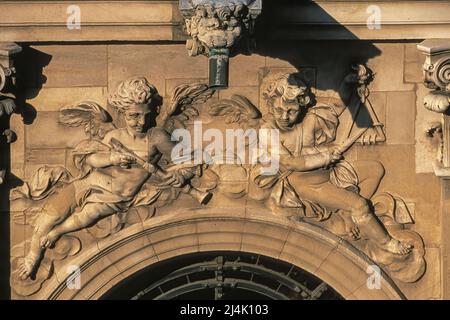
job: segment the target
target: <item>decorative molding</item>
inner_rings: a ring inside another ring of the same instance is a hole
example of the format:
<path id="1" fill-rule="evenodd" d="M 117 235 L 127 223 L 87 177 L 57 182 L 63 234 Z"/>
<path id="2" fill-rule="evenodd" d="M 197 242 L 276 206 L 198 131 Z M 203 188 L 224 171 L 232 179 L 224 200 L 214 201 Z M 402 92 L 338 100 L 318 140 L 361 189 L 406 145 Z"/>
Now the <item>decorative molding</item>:
<path id="1" fill-rule="evenodd" d="M 179 14 L 177 1 L 120 1 L 0 1 L 0 12 L 5 13 L 0 20 L 0 41 L 33 42 L 63 41 L 67 42 L 74 41 L 172 41 L 176 40 L 180 41 L 185 39 L 181 31 L 181 18 Z M 67 12 L 69 6 L 79 6 L 81 15 L 80 29 L 69 29 L 66 24 L 70 16 Z"/>
<path id="2" fill-rule="evenodd" d="M 249 53 L 254 45 L 253 36 L 255 22 L 262 9 L 262 0 L 222 0 L 218 1 L 208 0 L 180 0 L 180 11 L 185 19 L 185 27 L 186 33 L 193 39 L 188 39 L 186 45 L 190 56 L 195 56 L 201 54 L 209 56 L 209 86 L 215 88 L 226 88 L 228 85 L 228 62 L 230 54 L 242 51 Z"/>
<path id="3" fill-rule="evenodd" d="M 330 1 L 324 0 L 316 0 L 314 1 L 294 1 L 288 5 L 280 5 L 276 4 L 270 8 L 270 18 L 268 31 L 265 36 L 272 39 L 309 40 L 398 40 L 434 39 L 450 37 L 450 2 L 443 0 L 403 0 L 399 1 L 347 0 Z M 379 27 L 368 25 L 376 16 L 379 11 L 380 23 Z"/>
<path id="4" fill-rule="evenodd" d="M 194 212 L 179 209 L 172 211 L 169 215 L 148 220 L 141 225 L 135 225 L 109 238 L 103 239 L 98 243 L 101 249 L 87 250 L 81 253 L 70 262 L 81 267 L 83 280 L 81 290 L 70 290 L 67 286 L 68 275 L 61 272 L 61 278 L 50 278 L 47 285 L 35 298 L 41 300 L 98 299 L 124 278 L 155 263 L 185 254 L 193 254 L 205 251 L 232 251 L 253 252 L 291 263 L 317 276 L 325 281 L 347 299 L 383 299 L 402 300 L 406 298 L 391 278 L 384 271 L 380 273 L 381 290 L 372 290 L 366 285 L 368 268 L 374 265 L 373 261 L 353 246 L 323 228 L 304 222 L 294 222 L 275 216 L 266 208 L 244 215 L 245 208 L 219 208 L 205 209 Z M 148 237 L 156 237 L 152 244 L 142 245 Z M 111 262 L 106 265 L 98 262 L 103 259 Z M 331 256 L 338 256 L 338 264 Z M 291 235 L 285 239 L 281 235 L 287 234 Z M 196 245 L 186 245 L 192 242 Z"/>
<path id="5" fill-rule="evenodd" d="M 178 1 L 82 1 L 22 1 L 0 1 L 0 12 L 5 13 L 0 20 L 0 41 L 30 42 L 47 41 L 104 41 L 108 40 L 125 41 L 152 41 L 156 40 L 183 41 L 187 38 L 181 30 L 182 20 L 178 8 Z M 446 1 L 354 1 L 350 0 L 336 1 L 299 1 L 288 4 L 273 2 L 277 5 L 271 8 L 267 22 L 269 26 L 263 36 L 270 39 L 337 40 L 359 39 L 364 40 L 427 39 L 450 38 L 450 3 Z M 66 10 L 69 5 L 79 5 L 82 11 L 82 30 L 68 30 L 66 26 L 67 15 Z M 372 30 L 367 27 L 367 8 L 372 5 L 377 5 L 382 13 L 382 24 L 380 29 Z"/>

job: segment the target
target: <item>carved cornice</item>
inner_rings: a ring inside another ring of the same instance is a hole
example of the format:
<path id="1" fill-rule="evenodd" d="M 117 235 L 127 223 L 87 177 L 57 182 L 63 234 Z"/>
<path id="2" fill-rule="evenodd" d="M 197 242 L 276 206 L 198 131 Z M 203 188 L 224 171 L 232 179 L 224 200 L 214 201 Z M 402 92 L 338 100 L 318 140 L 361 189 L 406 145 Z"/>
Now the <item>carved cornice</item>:
<path id="1" fill-rule="evenodd" d="M 5 13 L 0 20 L 0 41 L 28 42 L 33 41 L 101 41 L 112 40 L 141 41 L 158 40 L 179 41 L 186 40 L 186 36 L 181 32 L 182 18 L 179 13 L 177 1 L 155 1 L 149 0 L 135 1 L 118 0 L 112 1 L 26 1 L 18 0 L 16 1 L 0 1 L 0 12 Z M 305 39 L 320 40 L 359 39 L 363 40 L 404 39 L 425 39 L 450 38 L 450 3 L 446 0 L 419 1 L 415 0 L 385 1 L 342 0 L 338 1 L 317 0 L 313 1 L 274 1 L 266 20 L 267 26 L 263 37 L 271 39 Z M 68 30 L 66 25 L 67 15 L 66 10 L 69 5 L 77 5 L 81 7 L 82 20 L 81 30 Z M 367 28 L 368 8 L 372 5 L 379 7 L 381 14 L 381 28 L 375 30 Z"/>

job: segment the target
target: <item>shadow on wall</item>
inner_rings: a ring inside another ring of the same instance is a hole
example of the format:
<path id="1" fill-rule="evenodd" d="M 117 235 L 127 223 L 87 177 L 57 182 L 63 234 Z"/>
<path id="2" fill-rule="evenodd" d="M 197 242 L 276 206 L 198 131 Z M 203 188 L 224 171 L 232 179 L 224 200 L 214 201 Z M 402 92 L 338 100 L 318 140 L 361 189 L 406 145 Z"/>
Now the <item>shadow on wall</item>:
<path id="1" fill-rule="evenodd" d="M 306 1 L 270 0 L 264 1 L 262 13 L 257 20 L 256 31 L 256 40 L 257 46 L 254 54 L 285 61 L 299 70 L 312 67 L 315 71 L 315 81 L 312 85 L 319 91 L 333 91 L 338 92 L 338 87 L 344 76 L 350 72 L 350 66 L 354 64 L 365 64 L 371 59 L 381 54 L 380 50 L 369 41 L 361 41 L 353 34 L 317 5 Z M 52 56 L 32 48 L 26 44 L 21 44 L 23 51 L 18 57 L 17 66 L 18 89 L 16 102 L 21 116 L 25 125 L 32 125 L 37 115 L 36 109 L 27 101 L 37 96 L 47 79 L 43 74 L 43 69 L 51 63 Z M 313 11 L 314 18 L 326 22 L 326 25 L 333 25 L 334 34 L 339 34 L 341 38 L 350 39 L 346 41 L 312 40 L 299 40 L 296 35 L 306 32 L 312 32 L 311 26 L 305 31 L 303 25 L 295 25 L 282 17 L 291 14 L 285 9 L 285 5 L 298 6 L 298 10 L 302 10 L 308 2 L 308 10 Z M 10 242 L 9 191 L 13 188 L 24 183 L 17 177 L 10 175 L 6 184 L 0 187 L 0 201 L 2 214 L 0 218 L 0 261 L 10 261 Z M 9 278 L 10 274 L 10 263 L 0 263 L 0 298 L 9 298 L 10 294 Z M 1 147 L 2 162 L 6 163 L 6 168 L 10 171 L 11 156 L 9 146 Z M 9 128 L 9 122 L 2 121 L 0 129 Z M 283 34 L 282 40 L 279 40 L 278 34 Z"/>
<path id="2" fill-rule="evenodd" d="M 16 89 L 12 91 L 16 98 L 15 100 L 17 107 L 16 113 L 10 116 L 17 117 L 19 113 L 25 125 L 31 125 L 36 117 L 37 113 L 35 108 L 26 101 L 37 96 L 46 80 L 43 74 L 43 68 L 49 64 L 51 60 L 51 56 L 34 49 L 25 44 L 21 44 L 23 50 L 17 57 L 16 63 L 17 77 Z M 1 166 L 8 171 L 6 182 L 0 186 L 0 257 L 0 299 L 10 299 L 10 287 L 9 283 L 10 273 L 10 266 L 9 262 L 10 256 L 10 205 L 9 198 L 10 190 L 23 184 L 22 180 L 11 173 L 11 153 L 9 145 L 1 141 L 0 144 Z M 0 132 L 10 128 L 9 118 L 3 117 L 0 121 Z"/>
<path id="3" fill-rule="evenodd" d="M 309 83 L 319 91 L 330 91 L 339 92 L 339 86 L 344 77 L 351 72 L 351 66 L 358 64 L 366 65 L 370 59 L 381 55 L 381 51 L 371 41 L 358 40 L 357 36 L 343 26 L 318 5 L 309 1 L 274 0 L 265 2 L 261 14 L 258 18 L 255 29 L 256 45 L 255 54 L 285 61 L 300 71 L 306 68 L 311 68 L 315 70 L 314 83 Z M 347 40 L 301 40 L 303 32 L 314 33 L 316 29 L 322 35 L 329 30 L 330 37 L 339 35 L 339 39 L 349 39 Z M 357 123 L 359 127 L 366 127 L 368 124 L 362 116 L 356 120 L 364 123 Z M 306 17 L 310 19 L 303 24 L 295 23 L 301 18 L 295 16 Z M 316 22 L 320 21 L 322 25 L 313 27 L 307 22 Z M 301 10 L 305 10 L 304 14 L 298 14 Z"/>

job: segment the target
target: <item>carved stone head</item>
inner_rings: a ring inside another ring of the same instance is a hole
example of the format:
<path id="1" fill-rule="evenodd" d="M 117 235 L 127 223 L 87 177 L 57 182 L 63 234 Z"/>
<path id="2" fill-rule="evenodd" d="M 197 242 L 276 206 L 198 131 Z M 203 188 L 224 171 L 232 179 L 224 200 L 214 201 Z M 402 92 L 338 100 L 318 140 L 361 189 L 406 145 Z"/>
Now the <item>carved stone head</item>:
<path id="1" fill-rule="evenodd" d="M 120 83 L 116 91 L 110 94 L 108 101 L 111 106 L 115 108 L 124 118 L 127 127 L 139 133 L 142 133 L 148 130 L 150 123 L 158 114 L 162 99 L 157 90 L 145 77 L 133 77 Z"/>
<path id="2" fill-rule="evenodd" d="M 288 128 L 293 126 L 296 122 L 299 116 L 302 107 L 307 107 L 311 101 L 310 89 L 304 80 L 297 74 L 284 74 L 273 82 L 263 94 L 264 98 L 267 100 L 269 111 L 273 116 L 277 124 L 281 128 Z"/>

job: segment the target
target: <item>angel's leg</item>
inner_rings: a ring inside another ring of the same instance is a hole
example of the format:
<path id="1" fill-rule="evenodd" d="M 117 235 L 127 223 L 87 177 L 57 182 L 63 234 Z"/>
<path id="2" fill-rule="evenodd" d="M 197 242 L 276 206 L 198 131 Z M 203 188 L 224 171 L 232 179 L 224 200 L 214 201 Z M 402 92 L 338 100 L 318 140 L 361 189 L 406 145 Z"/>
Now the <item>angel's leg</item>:
<path id="1" fill-rule="evenodd" d="M 357 174 L 359 181 L 360 195 L 367 199 L 371 199 L 375 193 L 385 173 L 384 167 L 380 162 L 371 160 L 359 160 L 351 163 L 355 170 Z"/>
<path id="2" fill-rule="evenodd" d="M 412 247 L 408 244 L 404 243 L 392 238 L 384 227 L 371 210 L 366 199 L 355 193 L 342 188 L 337 187 L 329 182 L 317 184 L 305 184 L 301 175 L 294 173 L 289 176 L 289 181 L 301 198 L 307 200 L 318 203 L 331 209 L 340 209 L 349 212 L 353 221 L 364 234 L 370 239 L 374 240 L 381 247 L 395 254 L 406 254 L 410 252 Z"/>
<path id="3" fill-rule="evenodd" d="M 25 257 L 23 262 L 19 267 L 19 276 L 23 279 L 27 279 L 36 267 L 41 258 L 44 249 L 40 244 L 41 237 L 48 234 L 55 226 L 63 221 L 72 213 L 76 205 L 75 202 L 75 189 L 72 184 L 68 184 L 60 189 L 49 198 L 44 206 L 43 211 L 37 219 L 31 240 L 29 252 Z"/>
<path id="4" fill-rule="evenodd" d="M 58 239 L 63 235 L 72 232 L 80 230 L 93 225 L 99 220 L 110 215 L 114 214 L 117 210 L 106 203 L 87 203 L 83 209 L 73 214 L 65 220 L 65 221 L 58 225 L 46 235 L 41 238 L 41 246 L 46 247 L 50 246 Z"/>

